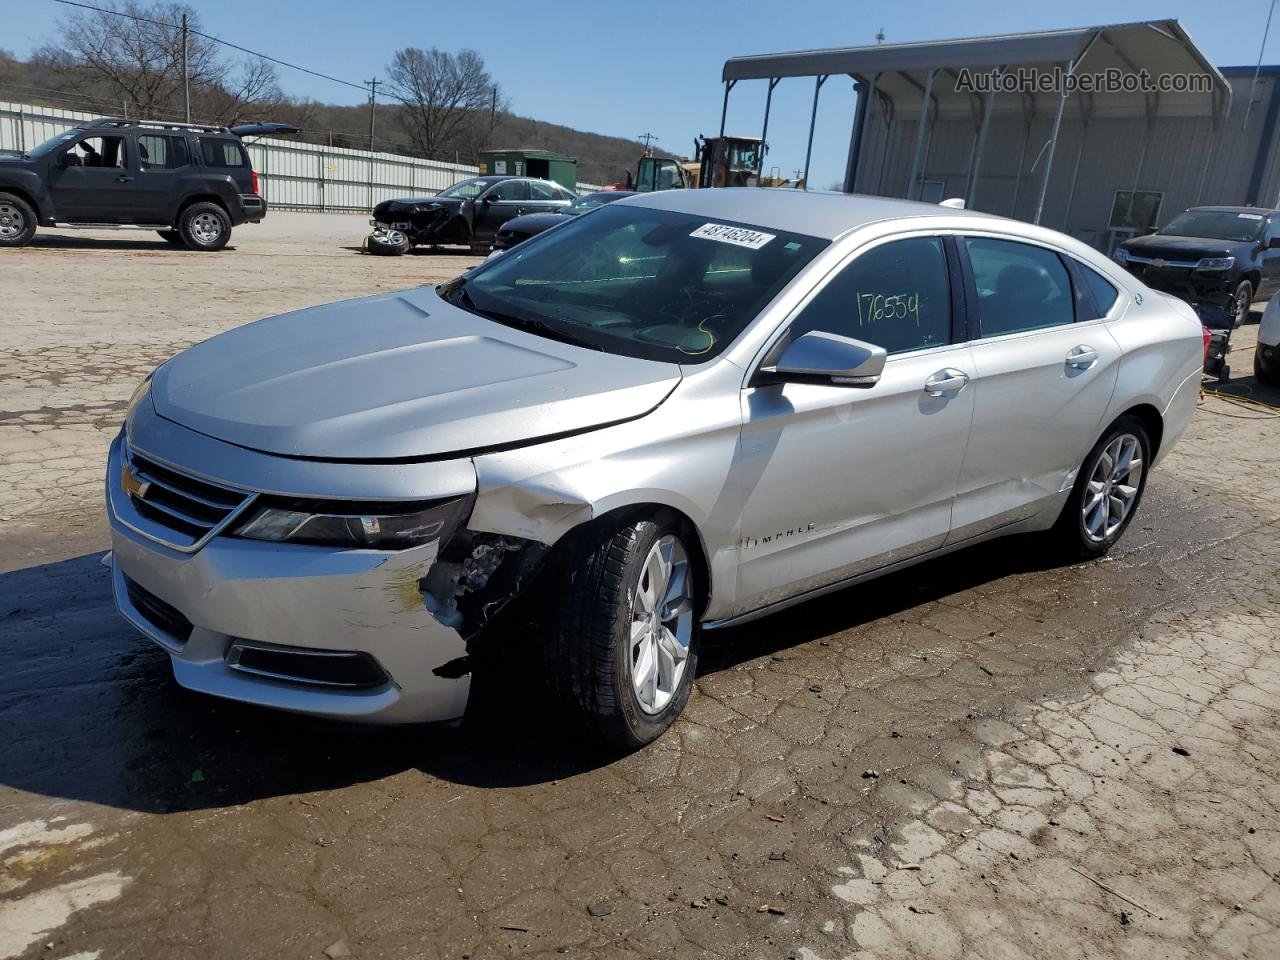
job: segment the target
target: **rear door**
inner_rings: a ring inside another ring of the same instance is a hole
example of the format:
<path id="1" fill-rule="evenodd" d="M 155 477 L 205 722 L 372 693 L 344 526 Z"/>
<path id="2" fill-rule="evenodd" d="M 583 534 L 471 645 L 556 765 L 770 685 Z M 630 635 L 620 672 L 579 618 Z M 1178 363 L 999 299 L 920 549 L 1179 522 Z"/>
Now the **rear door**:
<path id="1" fill-rule="evenodd" d="M 130 154 L 131 138 L 121 134 L 89 134 L 77 138 L 61 151 L 50 167 L 50 191 L 54 202 L 56 219 L 70 223 L 137 223 L 136 168 Z"/>
<path id="2" fill-rule="evenodd" d="M 138 172 L 136 181 L 139 222 L 153 224 L 172 224 L 176 213 L 178 185 L 179 178 L 190 171 L 192 160 L 186 136 L 160 133 L 140 133 L 137 137 Z"/>
<path id="3" fill-rule="evenodd" d="M 970 302 L 976 307 L 977 329 L 970 344 L 975 368 L 973 425 L 959 482 L 950 541 L 960 540 L 1029 517 L 1073 483 L 1077 469 L 1098 436 L 1116 383 L 1121 350 L 1093 306 L 1094 299 L 1072 275 L 1066 255 L 1045 246 L 993 236 L 966 236 L 960 242 Z M 1122 308 L 1113 296 L 1112 312 Z"/>

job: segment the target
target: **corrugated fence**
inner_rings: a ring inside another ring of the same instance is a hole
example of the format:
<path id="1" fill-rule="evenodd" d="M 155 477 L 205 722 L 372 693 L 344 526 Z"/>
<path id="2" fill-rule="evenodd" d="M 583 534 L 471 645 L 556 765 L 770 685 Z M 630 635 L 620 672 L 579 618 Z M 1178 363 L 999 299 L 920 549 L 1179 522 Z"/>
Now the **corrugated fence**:
<path id="1" fill-rule="evenodd" d="M 259 177 L 263 196 L 272 208 L 313 211 L 366 213 L 380 201 L 397 197 L 433 194 L 459 181 L 477 175 L 478 167 L 392 154 L 318 145 L 270 138 L 252 138 L 245 143 Z M 0 101 L 0 154 L 18 154 L 83 121 L 96 118 L 94 114 Z M 579 193 L 601 189 L 597 185 L 578 183 Z"/>

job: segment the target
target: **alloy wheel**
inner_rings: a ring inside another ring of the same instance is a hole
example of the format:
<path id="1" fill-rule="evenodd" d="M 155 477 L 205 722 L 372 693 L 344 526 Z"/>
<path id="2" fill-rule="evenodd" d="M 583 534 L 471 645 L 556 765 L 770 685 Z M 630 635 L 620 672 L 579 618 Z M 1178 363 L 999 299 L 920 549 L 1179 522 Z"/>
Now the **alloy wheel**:
<path id="1" fill-rule="evenodd" d="M 21 235 L 25 229 L 25 219 L 22 213 L 16 206 L 6 203 L 0 203 L 0 238 L 13 239 Z"/>
<path id="2" fill-rule="evenodd" d="M 660 714 L 680 688 L 688 662 L 693 623 L 691 570 L 686 549 L 678 538 L 669 534 L 654 543 L 643 564 L 632 604 L 629 647 L 633 691 L 642 710 L 649 715 Z"/>
<path id="3" fill-rule="evenodd" d="M 1141 441 L 1132 434 L 1124 433 L 1114 438 L 1099 456 L 1086 487 L 1082 509 L 1083 528 L 1088 538 L 1097 544 L 1112 538 L 1122 526 L 1132 510 L 1141 487 L 1143 468 Z"/>

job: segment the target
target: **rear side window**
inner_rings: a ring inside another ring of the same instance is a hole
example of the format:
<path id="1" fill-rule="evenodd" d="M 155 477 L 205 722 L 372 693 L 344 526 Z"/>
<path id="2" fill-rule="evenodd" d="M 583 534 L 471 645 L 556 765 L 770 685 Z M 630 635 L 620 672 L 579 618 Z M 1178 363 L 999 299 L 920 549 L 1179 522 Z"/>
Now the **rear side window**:
<path id="1" fill-rule="evenodd" d="M 965 243 L 972 266 L 979 301 L 980 335 L 986 337 L 1072 324 L 1075 318 L 1072 288 L 1067 269 L 1057 254 L 1048 249 L 1018 242 L 983 238 L 966 238 Z"/>
<path id="2" fill-rule="evenodd" d="M 183 137 L 148 134 L 138 137 L 138 146 L 139 158 L 142 169 L 149 170 L 176 169 L 188 165 L 190 161 L 186 141 Z"/>
<path id="3" fill-rule="evenodd" d="M 545 201 L 558 200 L 562 199 L 552 184 L 537 180 L 529 182 L 530 196 L 532 200 L 541 201 Z"/>
<path id="4" fill-rule="evenodd" d="M 221 168 L 241 168 L 249 166 L 248 159 L 241 145 L 236 141 L 221 139 L 200 138 L 200 144 L 203 161 L 206 166 Z"/>
<path id="5" fill-rule="evenodd" d="M 1078 264 L 1078 269 L 1091 293 L 1099 316 L 1105 315 L 1114 304 L 1118 296 L 1118 292 L 1114 285 L 1093 269 L 1083 264 Z"/>
<path id="6" fill-rule="evenodd" d="M 814 330 L 838 334 L 880 346 L 892 354 L 950 343 L 951 311 L 949 276 L 942 241 L 936 237 L 903 239 L 886 243 L 858 256 L 836 276 L 806 306 L 791 328 L 791 339 Z"/>

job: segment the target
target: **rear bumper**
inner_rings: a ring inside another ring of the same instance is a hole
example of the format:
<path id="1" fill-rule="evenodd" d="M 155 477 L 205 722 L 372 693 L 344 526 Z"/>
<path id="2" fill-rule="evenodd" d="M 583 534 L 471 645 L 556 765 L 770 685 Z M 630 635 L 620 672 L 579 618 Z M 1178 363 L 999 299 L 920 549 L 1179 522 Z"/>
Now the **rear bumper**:
<path id="1" fill-rule="evenodd" d="M 267 202 L 261 197 L 254 194 L 242 194 L 240 199 L 245 212 L 244 222 L 256 223 L 261 221 L 265 218 L 267 211 Z"/>

